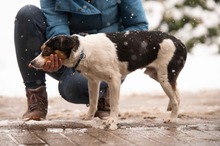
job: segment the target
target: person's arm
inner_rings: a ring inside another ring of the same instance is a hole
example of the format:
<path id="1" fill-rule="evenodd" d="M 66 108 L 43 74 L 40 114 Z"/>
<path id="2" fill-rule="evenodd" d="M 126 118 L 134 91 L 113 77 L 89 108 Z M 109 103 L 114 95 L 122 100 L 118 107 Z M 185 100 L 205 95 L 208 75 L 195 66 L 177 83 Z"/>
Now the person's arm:
<path id="1" fill-rule="evenodd" d="M 68 17 L 66 13 L 64 12 L 59 11 L 55 11 L 56 7 L 58 7 L 60 6 L 56 5 L 55 0 L 40 0 L 40 5 L 43 12 L 46 18 L 47 23 L 47 27 L 46 38 L 48 39 L 54 36 L 62 34 L 69 35 L 70 35 L 70 32 L 68 24 Z"/>
<path id="2" fill-rule="evenodd" d="M 124 30 L 122 31 L 133 30 L 148 30 L 148 21 L 146 17 L 144 9 L 142 5 L 142 1 L 140 0 L 121 0 L 121 2 L 119 6 L 120 8 L 120 16 L 122 20 L 122 23 L 124 27 Z"/>

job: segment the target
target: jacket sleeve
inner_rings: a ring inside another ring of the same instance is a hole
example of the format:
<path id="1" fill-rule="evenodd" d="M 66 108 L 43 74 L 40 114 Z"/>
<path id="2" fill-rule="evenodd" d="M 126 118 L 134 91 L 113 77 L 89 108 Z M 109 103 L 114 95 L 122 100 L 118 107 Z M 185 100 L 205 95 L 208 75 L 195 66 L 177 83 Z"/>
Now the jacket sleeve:
<path id="1" fill-rule="evenodd" d="M 46 38 L 48 39 L 54 36 L 62 34 L 69 35 L 70 33 L 69 27 L 68 24 L 68 17 L 66 13 L 64 12 L 59 11 L 55 11 L 55 10 L 58 5 L 56 6 L 55 0 L 40 0 L 40 5 L 43 12 L 46 18 L 47 23 Z"/>
<path id="2" fill-rule="evenodd" d="M 121 2 L 119 6 L 120 11 L 120 15 L 122 22 L 123 27 L 124 25 L 124 30 L 122 31 L 133 30 L 148 30 L 148 21 L 146 17 L 144 9 L 142 5 L 142 1 L 140 0 L 121 0 Z"/>

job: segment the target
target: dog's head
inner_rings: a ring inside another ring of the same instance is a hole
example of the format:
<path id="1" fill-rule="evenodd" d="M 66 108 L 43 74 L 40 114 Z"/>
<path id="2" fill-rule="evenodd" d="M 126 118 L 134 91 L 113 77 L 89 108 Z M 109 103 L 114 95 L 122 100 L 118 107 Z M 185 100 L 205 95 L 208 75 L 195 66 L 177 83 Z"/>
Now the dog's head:
<path id="1" fill-rule="evenodd" d="M 35 58 L 31 61 L 29 66 L 33 67 L 37 69 L 41 69 L 44 65 L 47 60 L 49 60 L 51 54 L 57 54 L 57 55 L 60 60 L 61 58 L 64 66 L 65 64 L 65 63 L 69 62 L 69 59 L 72 52 L 76 52 L 79 46 L 79 41 L 78 36 L 75 35 L 71 36 L 63 35 L 59 35 L 47 40 L 41 47 L 41 53 Z"/>

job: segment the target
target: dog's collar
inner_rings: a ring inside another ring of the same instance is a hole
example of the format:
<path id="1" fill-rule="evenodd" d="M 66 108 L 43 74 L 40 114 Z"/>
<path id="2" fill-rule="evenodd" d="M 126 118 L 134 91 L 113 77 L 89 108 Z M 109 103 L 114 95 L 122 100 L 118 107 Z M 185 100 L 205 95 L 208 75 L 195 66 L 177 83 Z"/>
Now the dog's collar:
<path id="1" fill-rule="evenodd" d="M 79 59 L 75 65 L 76 66 L 72 67 L 73 74 L 76 70 L 76 69 L 81 61 L 82 59 L 86 57 L 85 52 L 84 54 L 83 49 L 80 54 L 80 58 Z"/>

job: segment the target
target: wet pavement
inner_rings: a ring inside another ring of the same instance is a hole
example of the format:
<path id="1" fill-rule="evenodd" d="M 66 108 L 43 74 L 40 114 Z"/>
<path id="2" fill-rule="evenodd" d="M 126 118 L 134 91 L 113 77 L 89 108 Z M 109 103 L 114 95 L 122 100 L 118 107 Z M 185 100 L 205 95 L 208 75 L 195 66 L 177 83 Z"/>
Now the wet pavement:
<path id="1" fill-rule="evenodd" d="M 167 99 L 164 94 L 152 95 L 130 95 L 121 99 L 120 106 L 119 129 L 113 131 L 105 129 L 102 126 L 104 121 L 96 118 L 90 121 L 84 121 L 80 120 L 80 116 L 86 113 L 88 109 L 86 106 L 82 105 L 69 104 L 60 98 L 51 98 L 49 101 L 49 106 L 47 119 L 43 121 L 22 121 L 21 117 L 26 108 L 26 101 L 22 98 L 10 98 L 0 97 L 0 145 L 5 146 L 30 145 L 43 146 L 43 145 L 60 146 L 91 146 L 109 145 L 122 146 L 149 146 L 179 146 L 183 145 L 196 146 L 220 146 L 220 92 L 218 91 L 195 93 L 184 93 L 184 100 L 182 99 L 179 118 L 176 123 L 168 124 L 164 124 L 163 121 L 171 114 L 165 110 L 168 103 Z"/>
<path id="2" fill-rule="evenodd" d="M 179 145 L 177 146 L 186 145 L 193 146 L 197 145 L 202 146 L 220 146 L 220 126 L 216 123 L 210 122 L 199 124 L 200 123 L 188 124 L 156 124 L 152 122 L 148 121 L 143 121 L 138 123 L 132 122 L 120 122 L 120 128 L 114 131 L 110 130 L 95 128 L 88 124 L 78 121 L 58 121 L 54 120 L 52 121 L 46 121 L 36 122 L 32 121 L 26 122 L 21 121 L 5 122 L 0 122 L 0 145 L 4 146 L 9 145 L 13 146 L 20 145 L 44 145 L 59 146 L 63 145 L 67 146 L 71 145 L 82 146 L 89 146 L 104 145 L 131 146 L 135 145 L 142 146 L 152 145 L 157 146 L 166 146 Z"/>

